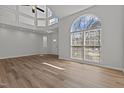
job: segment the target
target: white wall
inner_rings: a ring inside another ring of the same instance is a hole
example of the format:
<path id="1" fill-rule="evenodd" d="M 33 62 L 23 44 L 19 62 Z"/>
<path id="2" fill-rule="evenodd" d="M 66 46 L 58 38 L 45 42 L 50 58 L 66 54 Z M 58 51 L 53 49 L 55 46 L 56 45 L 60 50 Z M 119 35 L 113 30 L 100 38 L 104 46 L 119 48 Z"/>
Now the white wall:
<path id="1" fill-rule="evenodd" d="M 0 59 L 14 57 L 24 56 L 29 55 L 38 54 L 42 53 L 42 35 L 34 33 L 28 32 L 26 30 L 24 31 L 15 30 L 9 29 L 9 30 L 4 28 L 0 28 Z"/>
<path id="2" fill-rule="evenodd" d="M 63 18 L 60 20 L 59 29 L 59 58 L 62 59 L 69 59 L 70 61 L 70 33 L 69 33 L 71 25 L 74 19 L 75 19 L 79 16 L 83 15 L 84 14 L 91 14 L 95 15 L 101 19 L 102 27 L 102 33 L 101 31 L 102 36 L 101 37 L 102 41 L 101 56 L 101 60 L 100 65 L 104 66 L 111 67 L 118 69 L 122 69 L 124 64 L 124 55 L 123 51 L 124 43 L 124 38 L 123 34 L 124 26 L 124 6 L 114 6 L 111 5 L 107 6 L 95 6 L 84 11 L 81 11 L 77 13 L 67 17 Z"/>
<path id="3" fill-rule="evenodd" d="M 34 15 L 30 10 L 31 10 L 31 6 L 30 9 L 28 7 L 23 8 L 25 9 L 20 8 L 25 6 L 8 5 L 0 5 L 0 23 L 6 24 L 14 26 L 22 27 L 31 29 L 35 29 L 36 30 L 34 22 L 35 24 L 35 18 L 32 16 Z M 27 12 L 25 13 L 21 12 L 23 11 Z M 29 9 L 29 11 L 27 10 Z"/>

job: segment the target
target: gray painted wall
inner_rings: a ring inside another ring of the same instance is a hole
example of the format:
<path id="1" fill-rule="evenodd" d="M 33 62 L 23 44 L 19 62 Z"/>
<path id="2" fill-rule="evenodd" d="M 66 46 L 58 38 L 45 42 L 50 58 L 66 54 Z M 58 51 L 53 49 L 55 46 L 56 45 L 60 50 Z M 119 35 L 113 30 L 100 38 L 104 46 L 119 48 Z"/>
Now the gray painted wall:
<path id="1" fill-rule="evenodd" d="M 101 20 L 102 28 L 101 37 L 102 41 L 101 56 L 101 60 L 100 65 L 114 68 L 118 69 L 122 69 L 124 64 L 124 56 L 123 52 L 124 38 L 123 34 L 124 26 L 124 6 L 114 6 L 110 5 L 108 6 L 95 6 L 83 11 L 81 11 L 77 13 L 67 17 L 61 19 L 59 25 L 59 58 L 62 59 L 66 59 L 70 60 L 70 28 L 73 21 L 75 19 L 79 16 L 86 14 L 91 14 L 96 16 Z"/>
<path id="2" fill-rule="evenodd" d="M 42 53 L 42 35 L 37 34 L 30 32 L 25 31 L 13 30 L 9 29 L 9 30 L 4 28 L 0 28 L 0 59 L 14 57 L 24 56 L 29 55 L 38 54 Z"/>

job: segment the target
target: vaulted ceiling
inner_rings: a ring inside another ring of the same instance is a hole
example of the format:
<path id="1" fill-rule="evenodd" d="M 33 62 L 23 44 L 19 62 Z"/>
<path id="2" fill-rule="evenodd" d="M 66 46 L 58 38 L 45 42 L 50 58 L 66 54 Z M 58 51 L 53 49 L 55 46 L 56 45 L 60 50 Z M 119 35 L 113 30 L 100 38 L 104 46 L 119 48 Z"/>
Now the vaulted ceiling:
<path id="1" fill-rule="evenodd" d="M 60 18 L 62 18 L 70 15 L 80 11 L 88 8 L 94 5 L 46 5 L 54 12 L 55 12 L 56 15 Z"/>

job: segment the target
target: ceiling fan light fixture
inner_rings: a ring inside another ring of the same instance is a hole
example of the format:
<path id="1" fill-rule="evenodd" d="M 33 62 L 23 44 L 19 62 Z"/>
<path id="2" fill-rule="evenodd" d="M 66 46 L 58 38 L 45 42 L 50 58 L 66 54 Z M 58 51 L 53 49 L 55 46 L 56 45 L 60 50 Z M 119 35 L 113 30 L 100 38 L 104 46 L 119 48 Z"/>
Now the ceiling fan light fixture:
<path id="1" fill-rule="evenodd" d="M 32 5 L 32 9 L 36 10 L 34 9 L 36 9 L 35 5 Z"/>
<path id="2" fill-rule="evenodd" d="M 32 12 L 35 13 L 36 7 L 35 5 L 32 5 Z"/>

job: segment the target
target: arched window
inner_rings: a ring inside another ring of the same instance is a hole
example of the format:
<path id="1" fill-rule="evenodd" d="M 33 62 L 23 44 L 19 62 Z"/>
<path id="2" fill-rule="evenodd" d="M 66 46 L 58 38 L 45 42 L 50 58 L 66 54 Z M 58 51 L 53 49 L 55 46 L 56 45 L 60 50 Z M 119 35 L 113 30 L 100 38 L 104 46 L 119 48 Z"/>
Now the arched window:
<path id="1" fill-rule="evenodd" d="M 99 19 L 95 16 L 89 15 L 84 15 L 77 18 L 77 19 L 73 21 L 71 28 L 71 58 L 78 59 L 95 62 L 99 62 L 100 58 L 100 41 L 101 43 L 100 39 L 101 23 Z"/>

